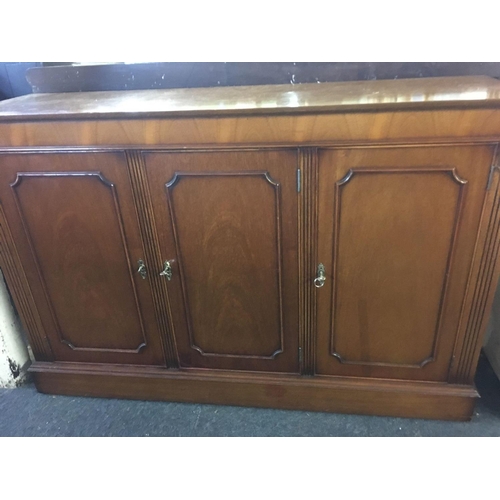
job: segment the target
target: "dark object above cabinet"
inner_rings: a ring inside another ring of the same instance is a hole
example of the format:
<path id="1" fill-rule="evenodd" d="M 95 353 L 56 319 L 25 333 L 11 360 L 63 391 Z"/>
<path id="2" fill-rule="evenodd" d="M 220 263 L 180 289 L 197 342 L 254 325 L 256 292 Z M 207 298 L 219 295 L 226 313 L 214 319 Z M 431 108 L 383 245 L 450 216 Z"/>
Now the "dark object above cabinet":
<path id="1" fill-rule="evenodd" d="M 38 390 L 48 393 L 184 401 L 448 419 L 470 419 L 477 394 L 472 382 L 498 276 L 500 190 L 497 148 L 500 137 L 500 83 L 485 77 L 307 85 L 34 95 L 0 103 L 0 262 L 37 359 L 31 368 Z"/>

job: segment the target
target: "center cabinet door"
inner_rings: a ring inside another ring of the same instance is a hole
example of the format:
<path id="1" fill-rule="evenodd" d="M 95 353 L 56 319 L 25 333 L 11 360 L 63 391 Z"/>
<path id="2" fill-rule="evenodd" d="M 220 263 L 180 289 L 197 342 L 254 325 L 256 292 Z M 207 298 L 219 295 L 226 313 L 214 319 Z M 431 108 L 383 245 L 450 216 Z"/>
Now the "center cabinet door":
<path id="1" fill-rule="evenodd" d="M 297 227 L 297 154 L 295 150 L 263 150 L 257 151 L 143 152 L 153 203 L 163 261 L 170 261 L 172 275 L 170 281 L 165 274 L 180 366 L 217 369 L 284 372 L 298 372 L 298 296 Z"/>
<path id="2" fill-rule="evenodd" d="M 493 154 L 493 146 L 475 146 L 366 148 L 320 150 L 319 155 L 319 221 L 318 262 L 325 265 L 326 281 L 322 288 L 317 289 L 318 310 L 316 373 L 332 375 L 443 381 L 447 379 L 460 320 Z"/>

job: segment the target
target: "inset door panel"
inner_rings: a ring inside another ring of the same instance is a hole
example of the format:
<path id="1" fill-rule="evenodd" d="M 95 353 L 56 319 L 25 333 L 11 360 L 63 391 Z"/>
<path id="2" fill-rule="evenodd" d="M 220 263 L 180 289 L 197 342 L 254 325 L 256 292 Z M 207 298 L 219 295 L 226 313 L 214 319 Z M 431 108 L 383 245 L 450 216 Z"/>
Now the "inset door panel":
<path id="1" fill-rule="evenodd" d="M 182 273 L 180 277 L 189 313 L 190 344 L 202 354 L 243 357 L 272 358 L 283 350 L 282 299 L 282 265 L 279 186 L 266 173 L 203 174 L 178 175 L 166 185 L 172 224 L 178 244 L 178 252 L 182 257 Z M 266 291 L 256 295 L 255 290 Z"/>
<path id="2" fill-rule="evenodd" d="M 33 288 L 57 360 L 164 365 L 163 354 L 152 307 L 150 284 L 137 274 L 138 260 L 142 260 L 144 253 L 139 235 L 124 157 L 121 153 L 86 154 L 69 154 L 5 155 L 1 157 L 2 168 L 11 170 L 12 183 L 1 187 L 2 199 L 7 217 L 13 228 L 24 230 L 20 252 L 27 271 L 41 285 Z"/>
<path id="3" fill-rule="evenodd" d="M 297 250 L 297 230 L 296 153 L 289 151 L 144 153 L 164 258 L 172 261 L 172 280 L 167 281 L 180 364 L 185 367 L 298 372 Z"/>
<path id="4" fill-rule="evenodd" d="M 445 297 L 449 266 L 466 183 L 460 180 L 449 170 L 386 170 L 382 169 L 370 170 L 360 168 L 349 172 L 347 176 L 336 184 L 337 215 L 334 233 L 335 246 L 332 267 L 335 271 L 332 311 L 332 354 L 344 363 L 359 364 L 418 367 L 430 362 L 434 357 L 440 322 L 442 301 Z M 340 332 L 349 331 L 349 336 L 335 335 L 336 331 Z M 439 225 L 434 222 L 439 213 Z M 436 190 L 441 193 L 436 199 Z M 384 200 L 379 200 L 382 192 Z"/>
<path id="5" fill-rule="evenodd" d="M 464 147 L 392 148 L 341 150 L 324 150 L 320 151 L 319 250 L 318 261 L 325 264 L 327 279 L 325 286 L 318 290 L 317 372 L 327 374 L 446 380 L 468 275 L 493 151 L 488 146 Z"/>

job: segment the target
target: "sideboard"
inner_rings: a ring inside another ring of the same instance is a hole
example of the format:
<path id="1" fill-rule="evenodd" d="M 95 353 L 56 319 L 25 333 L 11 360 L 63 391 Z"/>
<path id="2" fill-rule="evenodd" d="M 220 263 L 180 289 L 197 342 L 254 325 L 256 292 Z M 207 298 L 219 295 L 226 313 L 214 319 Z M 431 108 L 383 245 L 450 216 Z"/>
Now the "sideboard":
<path id="1" fill-rule="evenodd" d="M 190 402 L 460 420 L 470 419 L 477 396 L 474 375 L 499 273 L 500 215 L 500 82 L 486 77 L 460 77 L 368 82 L 28 95 L 0 103 L 0 263 L 36 359 L 31 368 L 37 389 L 43 393 Z"/>

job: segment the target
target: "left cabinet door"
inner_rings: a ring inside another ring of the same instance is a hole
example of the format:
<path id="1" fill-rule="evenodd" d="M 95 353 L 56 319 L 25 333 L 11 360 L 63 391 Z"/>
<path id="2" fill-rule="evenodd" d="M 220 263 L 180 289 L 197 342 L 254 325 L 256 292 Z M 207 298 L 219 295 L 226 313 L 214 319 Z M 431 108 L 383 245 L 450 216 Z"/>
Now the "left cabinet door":
<path id="1" fill-rule="evenodd" d="M 149 278 L 138 272 L 139 260 L 147 266 L 128 174 L 126 158 L 123 152 L 40 152 L 36 153 L 8 153 L 0 155 L 0 200 L 44 327 L 56 361 L 165 365 L 161 339 L 156 322 Z"/>

